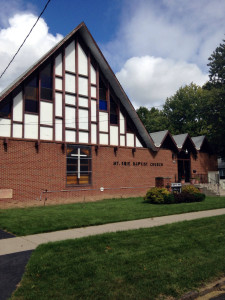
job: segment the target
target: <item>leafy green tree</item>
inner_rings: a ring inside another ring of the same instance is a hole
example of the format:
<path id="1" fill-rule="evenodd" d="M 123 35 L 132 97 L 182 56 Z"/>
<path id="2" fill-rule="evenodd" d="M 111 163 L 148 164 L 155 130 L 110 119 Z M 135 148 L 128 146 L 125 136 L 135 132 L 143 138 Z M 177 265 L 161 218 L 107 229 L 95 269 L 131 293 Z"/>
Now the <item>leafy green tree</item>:
<path id="1" fill-rule="evenodd" d="M 163 108 L 163 112 L 167 119 L 169 124 L 168 128 L 171 133 L 174 134 L 188 133 L 192 136 L 195 136 L 207 134 L 207 129 L 205 120 L 202 114 L 205 101 L 206 93 L 201 87 L 193 83 L 180 88 L 173 96 L 167 99 Z"/>
<path id="2" fill-rule="evenodd" d="M 213 87 L 217 87 L 220 88 L 225 85 L 225 40 L 223 40 L 224 43 L 219 45 L 212 54 L 209 58 L 209 63 L 206 65 L 209 66 L 209 78 L 210 78 L 209 82 L 215 86 Z"/>
<path id="3" fill-rule="evenodd" d="M 219 45 L 208 59 L 209 61 L 208 65 L 209 67 L 209 81 L 202 87 L 207 93 L 208 96 L 206 101 L 205 106 L 204 116 L 206 120 L 208 128 L 208 136 L 210 141 L 213 145 L 216 152 L 220 157 L 225 158 L 225 40 L 223 40 L 224 43 Z"/>
<path id="4" fill-rule="evenodd" d="M 225 90 L 221 88 L 222 89 L 216 88 L 212 88 L 206 91 L 207 92 L 207 96 L 205 104 L 202 113 L 204 116 L 207 128 L 207 136 L 213 147 L 215 152 L 221 157 L 225 159 Z"/>
<path id="5" fill-rule="evenodd" d="M 137 109 L 137 113 L 139 117 L 143 123 L 149 133 L 163 130 L 167 129 L 168 125 L 167 119 L 166 118 L 161 110 L 154 108 L 148 109 L 145 107 L 139 107 L 141 108 Z"/>

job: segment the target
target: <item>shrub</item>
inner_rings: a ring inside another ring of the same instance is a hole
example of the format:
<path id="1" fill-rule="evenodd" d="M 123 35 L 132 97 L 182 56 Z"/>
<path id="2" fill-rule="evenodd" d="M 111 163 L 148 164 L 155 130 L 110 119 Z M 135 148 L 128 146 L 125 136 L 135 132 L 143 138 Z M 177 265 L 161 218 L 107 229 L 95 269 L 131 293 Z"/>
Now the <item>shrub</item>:
<path id="1" fill-rule="evenodd" d="M 144 196 L 144 201 L 153 204 L 164 204 L 183 203 L 200 202 L 204 200 L 205 198 L 205 194 L 200 193 L 200 191 L 194 187 L 190 186 L 186 186 L 182 191 L 181 193 L 170 193 L 167 189 L 163 188 L 158 188 L 154 187 L 147 191 L 145 198 Z"/>
<path id="2" fill-rule="evenodd" d="M 200 193 L 199 189 L 192 185 L 187 185 L 183 187 L 182 188 L 182 192 L 190 193 L 191 194 L 195 194 Z"/>
<path id="3" fill-rule="evenodd" d="M 195 200 L 196 202 L 200 202 L 204 200 L 206 196 L 204 195 L 206 194 L 200 193 L 196 193 L 195 196 Z"/>
<path id="4" fill-rule="evenodd" d="M 181 191 L 183 192 L 175 194 L 174 193 L 175 203 L 184 203 L 199 202 L 203 201 L 205 198 L 205 194 L 202 194 L 198 192 L 199 193 L 189 193 L 185 191 Z"/>
<path id="5" fill-rule="evenodd" d="M 164 199 L 164 203 L 167 204 L 171 204 L 175 203 L 175 198 L 173 193 L 169 193 L 171 194 L 165 195 Z"/>
<path id="6" fill-rule="evenodd" d="M 170 194 L 167 190 L 166 188 L 160 188 L 154 187 L 147 191 L 146 196 L 144 198 L 145 201 L 149 203 L 158 204 L 163 204 L 164 202 L 164 197 Z"/>

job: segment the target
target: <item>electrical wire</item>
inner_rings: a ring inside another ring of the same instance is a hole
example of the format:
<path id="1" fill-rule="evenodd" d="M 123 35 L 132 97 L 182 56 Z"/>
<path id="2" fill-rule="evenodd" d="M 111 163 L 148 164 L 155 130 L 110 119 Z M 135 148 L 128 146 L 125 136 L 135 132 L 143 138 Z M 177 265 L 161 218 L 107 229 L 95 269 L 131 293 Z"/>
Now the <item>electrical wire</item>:
<path id="1" fill-rule="evenodd" d="M 18 49 L 9 63 L 0 76 L 0 80 L 2 77 L 5 73 L 17 55 L 23 46 L 33 30 L 36 25 L 46 9 L 51 0 L 48 0 L 48 1 L 45 6 L 41 13 L 34 24 L 26 37 Z"/>

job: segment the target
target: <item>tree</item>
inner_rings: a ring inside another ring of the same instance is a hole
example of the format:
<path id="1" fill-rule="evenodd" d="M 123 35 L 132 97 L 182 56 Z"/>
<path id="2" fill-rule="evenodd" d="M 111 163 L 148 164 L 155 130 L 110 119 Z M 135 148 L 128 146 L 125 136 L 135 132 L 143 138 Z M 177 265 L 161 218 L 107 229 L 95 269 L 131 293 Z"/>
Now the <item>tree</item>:
<path id="1" fill-rule="evenodd" d="M 195 136 L 207 134 L 207 130 L 206 123 L 202 114 L 203 109 L 205 101 L 206 93 L 201 87 L 193 83 L 180 88 L 173 96 L 167 99 L 163 108 L 163 112 L 167 119 L 169 124 L 168 128 L 171 133 L 174 134 L 188 133 L 192 136 Z"/>
<path id="2" fill-rule="evenodd" d="M 209 131 L 208 135 L 209 139 L 214 146 L 215 150 L 219 157 L 225 158 L 225 40 L 223 40 L 224 43 L 219 45 L 208 59 L 209 61 L 208 65 L 209 67 L 209 81 L 202 88 L 207 91 L 208 97 L 205 106 L 204 116 L 208 125 Z"/>
<path id="3" fill-rule="evenodd" d="M 162 111 L 155 108 L 148 109 L 145 107 L 139 107 L 141 108 L 137 109 L 137 113 L 143 124 L 149 133 L 150 133 L 167 129 L 168 125 L 168 124 L 167 120 Z"/>
<path id="4" fill-rule="evenodd" d="M 225 158 L 225 105 L 224 101 L 225 97 L 225 93 L 224 89 L 213 88 L 207 91 L 207 96 L 206 101 L 204 106 L 202 114 L 203 114 L 207 125 L 207 136 L 212 145 L 214 149 L 215 153 L 217 153 L 219 157 Z"/>
<path id="5" fill-rule="evenodd" d="M 219 45 L 208 59 L 210 62 L 206 65 L 209 66 L 209 78 L 210 78 L 209 82 L 215 86 L 213 87 L 219 87 L 219 88 L 225 85 L 225 40 L 223 40 L 224 43 Z"/>

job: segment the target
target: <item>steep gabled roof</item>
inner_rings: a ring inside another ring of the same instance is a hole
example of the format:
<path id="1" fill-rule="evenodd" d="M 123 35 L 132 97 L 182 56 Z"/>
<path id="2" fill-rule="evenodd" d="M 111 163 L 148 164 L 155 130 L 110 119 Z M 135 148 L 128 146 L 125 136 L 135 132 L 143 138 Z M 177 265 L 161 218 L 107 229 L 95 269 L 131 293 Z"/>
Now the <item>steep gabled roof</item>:
<path id="1" fill-rule="evenodd" d="M 180 151 L 182 150 L 186 150 L 183 148 L 188 148 L 190 149 L 192 153 L 197 154 L 195 145 L 192 140 L 188 133 L 184 133 L 186 134 L 174 135 L 173 134 L 173 138 L 175 141 L 177 146 Z"/>
<path id="2" fill-rule="evenodd" d="M 196 136 L 198 137 L 193 137 L 191 138 L 193 142 L 194 143 L 197 150 L 200 151 L 212 154 L 213 152 L 212 146 L 210 144 L 207 138 L 205 137 L 207 136 Z"/>
<path id="3" fill-rule="evenodd" d="M 168 130 L 163 130 L 165 131 L 153 132 L 155 133 L 150 133 L 150 135 L 154 143 L 155 147 L 159 148 L 165 146 L 169 148 L 170 149 L 175 150 L 173 151 L 178 151 L 177 146 L 172 136 Z M 169 144 L 169 147 L 168 146 Z"/>
<path id="4" fill-rule="evenodd" d="M 178 148 L 178 149 L 182 149 L 187 138 L 188 138 L 188 134 L 186 132 L 185 134 L 175 135 L 173 135 L 173 138 L 176 143 L 176 144 Z"/>
<path id="5" fill-rule="evenodd" d="M 42 64 L 53 54 L 64 44 L 76 33 L 78 33 L 89 48 L 93 56 L 99 65 L 102 72 L 105 77 L 109 82 L 116 95 L 120 100 L 125 109 L 135 125 L 139 134 L 144 141 L 147 147 L 155 151 L 156 149 L 152 140 L 144 126 L 138 116 L 134 108 L 115 75 L 107 62 L 98 46 L 89 31 L 84 22 L 79 25 L 69 34 L 46 54 L 31 67 L 15 81 L 0 94 L 0 101 L 4 98 L 17 87 L 33 72 Z"/>
<path id="6" fill-rule="evenodd" d="M 206 137 L 204 136 L 196 136 L 198 137 L 193 137 L 191 138 L 193 142 L 194 143 L 196 148 L 198 151 L 201 150 L 201 146 L 202 147 L 204 142 L 206 139 Z"/>
<path id="7" fill-rule="evenodd" d="M 162 131 L 151 133 L 150 134 L 150 135 L 153 141 L 155 146 L 158 147 L 160 147 L 163 141 L 169 132 L 168 130 L 164 130 L 166 131 Z"/>

